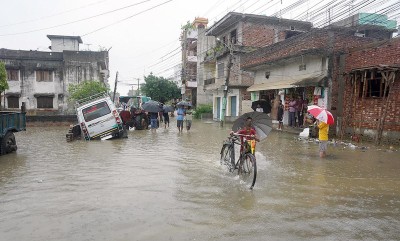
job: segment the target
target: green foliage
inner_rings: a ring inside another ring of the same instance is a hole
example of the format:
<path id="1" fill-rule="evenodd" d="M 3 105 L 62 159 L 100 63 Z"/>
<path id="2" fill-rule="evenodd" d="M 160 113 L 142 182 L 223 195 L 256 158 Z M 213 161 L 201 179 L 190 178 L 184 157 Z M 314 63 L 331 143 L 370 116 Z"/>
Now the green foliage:
<path id="1" fill-rule="evenodd" d="M 171 81 L 162 77 L 157 77 L 152 74 L 152 73 L 149 75 L 144 77 L 145 82 L 146 83 L 141 85 L 141 90 L 145 95 L 151 97 L 153 101 L 154 100 L 162 102 L 168 101 L 168 100 L 176 98 L 180 98 L 181 96 L 180 88 L 178 87 L 176 82 Z"/>
<path id="2" fill-rule="evenodd" d="M 187 23 L 180 28 L 184 31 L 193 30 L 195 29 L 195 28 L 193 24 L 189 21 L 187 21 Z"/>
<path id="3" fill-rule="evenodd" d="M 4 62 L 0 62 L 0 93 L 5 91 L 5 90 L 9 89 L 9 86 L 7 80 L 7 74 Z"/>
<path id="4" fill-rule="evenodd" d="M 102 83 L 97 81 L 84 81 L 80 83 L 75 85 L 76 84 L 70 84 L 68 88 L 69 93 L 70 95 L 70 99 L 75 100 L 83 99 L 84 98 L 100 93 L 108 92 L 108 90 L 106 86 Z"/>
<path id="5" fill-rule="evenodd" d="M 214 48 L 214 52 L 217 53 L 223 52 L 225 50 L 225 46 L 224 48 L 223 44 L 217 44 Z"/>
<path id="6" fill-rule="evenodd" d="M 197 106 L 197 107 L 193 113 L 193 114 L 196 119 L 200 119 L 201 118 L 201 114 L 206 113 L 212 113 L 212 105 L 209 105 L 204 104 Z"/>

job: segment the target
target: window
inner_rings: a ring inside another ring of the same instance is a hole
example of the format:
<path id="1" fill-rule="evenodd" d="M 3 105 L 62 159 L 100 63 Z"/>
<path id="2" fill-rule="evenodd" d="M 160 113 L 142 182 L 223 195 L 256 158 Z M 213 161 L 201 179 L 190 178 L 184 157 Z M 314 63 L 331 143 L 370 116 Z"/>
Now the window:
<path id="1" fill-rule="evenodd" d="M 232 44 L 236 44 L 237 42 L 237 33 L 236 29 L 230 32 L 230 39 Z"/>
<path id="2" fill-rule="evenodd" d="M 208 85 L 216 83 L 215 82 L 215 78 L 210 78 L 212 79 L 207 79 L 204 81 L 204 85 Z"/>
<path id="3" fill-rule="evenodd" d="M 82 110 L 83 115 L 86 122 L 88 122 L 103 116 L 108 114 L 112 112 L 108 106 L 107 102 L 104 101 L 92 106 L 86 108 Z"/>
<path id="4" fill-rule="evenodd" d="M 7 98 L 8 104 L 8 108 L 19 108 L 19 97 L 15 96 L 8 96 Z"/>
<path id="5" fill-rule="evenodd" d="M 285 39 L 288 39 L 301 33 L 302 32 L 294 31 L 287 31 L 285 37 Z"/>
<path id="6" fill-rule="evenodd" d="M 225 43 L 226 43 L 226 37 L 225 35 L 222 39 L 222 42 Z"/>
<path id="7" fill-rule="evenodd" d="M 53 108 L 53 97 L 49 96 L 41 96 L 37 97 L 37 108 Z"/>
<path id="8" fill-rule="evenodd" d="M 41 82 L 52 82 L 53 80 L 53 75 L 52 71 L 46 70 L 37 70 L 36 73 L 36 81 Z"/>
<path id="9" fill-rule="evenodd" d="M 359 97 L 362 97 L 364 93 L 364 97 L 370 97 L 375 98 L 384 97 L 384 91 L 385 85 L 383 81 L 382 80 L 382 76 L 380 72 L 368 71 L 366 77 L 367 75 L 365 86 L 365 94 L 364 91 L 364 83 L 360 81 L 360 88 Z M 388 88 L 387 91 L 386 96 L 388 96 L 389 90 Z"/>
<path id="10" fill-rule="evenodd" d="M 17 70 L 12 69 L 8 69 L 7 72 L 7 80 L 10 81 L 19 81 L 19 71 Z"/>
<path id="11" fill-rule="evenodd" d="M 218 78 L 220 78 L 224 77 L 224 63 L 218 63 Z"/>

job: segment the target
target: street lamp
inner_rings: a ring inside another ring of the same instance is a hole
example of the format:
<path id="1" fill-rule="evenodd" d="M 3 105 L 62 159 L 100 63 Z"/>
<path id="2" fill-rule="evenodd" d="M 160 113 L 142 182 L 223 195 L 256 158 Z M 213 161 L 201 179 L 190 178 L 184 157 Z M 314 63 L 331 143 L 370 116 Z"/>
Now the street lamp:
<path id="1" fill-rule="evenodd" d="M 222 108 L 222 112 L 220 124 L 222 128 L 223 127 L 225 120 L 226 109 L 227 103 L 227 98 L 229 86 L 230 71 L 232 66 L 233 53 L 233 49 L 218 38 L 216 38 L 217 41 L 227 47 L 229 51 L 229 56 L 228 60 L 227 73 L 224 85 L 222 86 L 224 95 L 223 94 Z"/>

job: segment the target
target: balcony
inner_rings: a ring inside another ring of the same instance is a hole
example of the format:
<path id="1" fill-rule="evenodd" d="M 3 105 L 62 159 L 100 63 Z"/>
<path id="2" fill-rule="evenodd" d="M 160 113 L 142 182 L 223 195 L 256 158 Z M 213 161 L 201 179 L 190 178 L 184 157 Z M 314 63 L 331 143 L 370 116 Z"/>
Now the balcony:
<path id="1" fill-rule="evenodd" d="M 207 62 L 214 62 L 219 58 L 225 56 L 225 55 L 230 53 L 230 49 L 226 46 L 221 44 L 216 46 L 217 47 L 211 48 L 205 53 L 204 61 Z M 246 53 L 251 52 L 257 49 L 258 48 L 245 46 L 234 44 L 236 45 L 231 45 L 233 55 L 241 53 Z"/>

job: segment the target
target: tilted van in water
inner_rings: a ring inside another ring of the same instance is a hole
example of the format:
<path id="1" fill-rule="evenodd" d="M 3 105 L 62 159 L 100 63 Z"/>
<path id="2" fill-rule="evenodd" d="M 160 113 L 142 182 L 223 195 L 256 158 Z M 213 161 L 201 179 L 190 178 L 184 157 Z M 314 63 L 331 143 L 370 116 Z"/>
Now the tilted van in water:
<path id="1" fill-rule="evenodd" d="M 103 140 L 115 138 L 120 138 L 128 136 L 124 127 L 120 116 L 114 104 L 108 94 L 103 93 L 97 95 L 91 96 L 87 98 L 77 101 L 77 105 L 76 112 L 81 134 L 85 140 Z M 67 138 L 68 140 L 68 133 Z"/>

